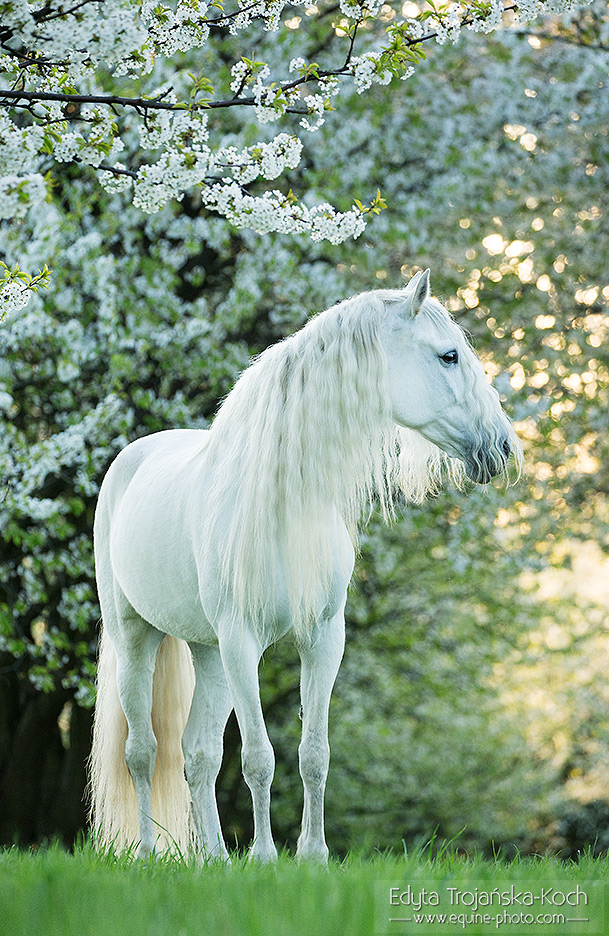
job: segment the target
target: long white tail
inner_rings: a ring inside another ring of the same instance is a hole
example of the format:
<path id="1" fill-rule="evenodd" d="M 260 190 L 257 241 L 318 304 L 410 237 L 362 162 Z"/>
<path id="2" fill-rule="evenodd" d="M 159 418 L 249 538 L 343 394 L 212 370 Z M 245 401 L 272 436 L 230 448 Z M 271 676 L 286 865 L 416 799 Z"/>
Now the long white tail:
<path id="1" fill-rule="evenodd" d="M 194 684 L 194 673 L 189 649 L 183 641 L 166 636 L 156 662 L 153 691 L 152 723 L 158 746 L 153 785 L 153 815 L 158 831 L 157 850 L 177 850 L 185 856 L 196 846 L 191 816 L 191 798 L 184 774 L 184 761 L 181 746 L 181 737 L 188 717 Z M 98 685 L 90 766 L 90 821 L 99 846 L 112 846 L 116 852 L 122 852 L 139 841 L 137 804 L 134 786 L 126 764 L 125 747 L 127 736 L 127 722 L 119 700 L 116 675 L 116 654 L 111 641 L 102 628 L 98 666 Z"/>

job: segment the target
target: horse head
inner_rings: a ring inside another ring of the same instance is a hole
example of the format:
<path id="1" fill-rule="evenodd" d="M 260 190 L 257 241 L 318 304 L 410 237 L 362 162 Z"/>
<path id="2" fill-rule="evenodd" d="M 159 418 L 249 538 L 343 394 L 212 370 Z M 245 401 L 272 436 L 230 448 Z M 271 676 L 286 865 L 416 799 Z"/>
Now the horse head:
<path id="1" fill-rule="evenodd" d="M 502 409 L 498 393 L 487 381 L 483 367 L 470 345 L 463 331 L 446 310 L 430 293 L 429 270 L 416 274 L 403 289 L 384 296 L 386 312 L 380 335 L 387 362 L 387 384 L 392 416 L 398 425 L 417 432 L 448 455 L 464 462 L 466 476 L 478 483 L 485 483 L 505 470 L 511 451 L 520 460 L 520 444 L 509 420 Z"/>

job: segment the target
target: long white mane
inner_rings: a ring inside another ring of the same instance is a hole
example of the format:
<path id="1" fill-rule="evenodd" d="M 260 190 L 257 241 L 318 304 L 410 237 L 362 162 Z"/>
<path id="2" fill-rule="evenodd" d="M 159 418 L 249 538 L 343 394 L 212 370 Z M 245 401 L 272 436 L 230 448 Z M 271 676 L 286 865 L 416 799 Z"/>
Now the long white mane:
<path id="1" fill-rule="evenodd" d="M 279 565 L 283 570 L 295 632 L 306 630 L 321 609 L 320 599 L 332 573 L 333 533 L 340 515 L 355 544 L 361 516 L 376 502 L 386 518 L 393 516 L 396 494 L 417 503 L 438 490 L 446 473 L 459 483 L 463 476 L 463 463 L 450 458 L 416 432 L 400 428 L 391 420 L 385 357 L 379 336 L 387 302 L 404 301 L 404 291 L 380 290 L 344 301 L 311 319 L 299 332 L 265 350 L 244 372 L 219 409 L 210 433 L 205 455 L 212 477 L 206 535 L 221 545 L 222 580 L 240 619 L 263 623 Z M 476 361 L 461 330 L 439 303 L 429 299 L 418 314 L 432 316 L 450 330 L 466 360 Z M 489 393 L 476 394 L 474 383 L 484 379 L 479 368 L 471 368 L 472 400 L 484 399 Z"/>

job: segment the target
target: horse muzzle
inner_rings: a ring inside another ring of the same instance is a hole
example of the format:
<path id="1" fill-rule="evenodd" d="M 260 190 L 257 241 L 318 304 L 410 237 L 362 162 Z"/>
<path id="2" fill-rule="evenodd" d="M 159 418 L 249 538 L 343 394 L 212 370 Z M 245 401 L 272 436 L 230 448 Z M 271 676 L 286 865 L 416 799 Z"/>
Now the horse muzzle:
<path id="1" fill-rule="evenodd" d="M 464 459 L 467 477 L 476 483 L 483 484 L 505 471 L 511 451 L 511 445 L 506 437 L 495 442 L 489 449 L 479 448 L 468 457 Z"/>

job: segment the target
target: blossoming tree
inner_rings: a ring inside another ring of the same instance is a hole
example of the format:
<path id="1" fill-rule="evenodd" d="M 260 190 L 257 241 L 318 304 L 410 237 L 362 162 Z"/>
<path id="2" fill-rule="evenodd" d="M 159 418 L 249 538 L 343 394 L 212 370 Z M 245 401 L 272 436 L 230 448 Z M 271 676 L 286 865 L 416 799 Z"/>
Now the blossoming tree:
<path id="1" fill-rule="evenodd" d="M 24 292 L 0 325 L 0 838 L 8 842 L 78 828 L 93 688 L 97 607 L 90 533 L 96 492 L 108 462 L 129 439 L 170 426 L 205 426 L 249 356 L 301 325 L 307 314 L 375 283 L 396 285 L 417 266 L 431 266 L 434 290 L 471 333 L 527 444 L 530 473 L 508 492 L 446 496 L 415 511 L 389 535 L 370 529 L 349 611 L 350 643 L 335 701 L 333 738 L 336 786 L 349 796 L 329 793 L 332 842 L 349 846 L 349 830 L 367 829 L 377 845 L 398 829 L 408 838 L 438 826 L 447 835 L 465 812 L 474 845 L 493 838 L 523 842 L 537 820 L 535 783 L 576 784 L 604 749 L 606 702 L 598 687 L 605 654 L 602 608 L 542 602 L 529 593 L 537 573 L 554 571 L 570 548 L 568 538 L 609 543 L 606 411 L 609 407 L 608 290 L 604 275 L 609 239 L 603 205 L 609 113 L 606 91 L 609 29 L 606 7 L 600 3 L 535 27 L 520 22 L 490 35 L 466 35 L 418 64 L 410 80 L 387 88 L 375 81 L 364 93 L 346 72 L 323 125 L 301 134 L 298 166 L 284 166 L 282 184 L 311 209 L 329 198 L 336 216 L 353 212 L 354 198 L 380 189 L 388 204 L 357 240 L 313 240 L 304 232 L 258 231 L 234 220 L 203 200 L 208 185 L 247 187 L 252 199 L 264 198 L 266 179 L 236 177 L 274 159 L 275 123 L 259 125 L 255 103 L 206 109 L 209 151 L 225 153 L 226 165 L 161 202 L 154 182 L 148 213 L 134 202 L 137 180 L 122 171 L 109 151 L 90 161 L 94 125 L 83 109 L 114 113 L 122 167 L 136 174 L 177 153 L 172 128 L 183 107 L 143 108 L 70 99 L 73 94 L 142 98 L 173 86 L 177 104 L 186 101 L 201 68 L 219 90 L 238 80 L 244 33 L 212 30 L 204 47 L 156 59 L 151 77 L 114 76 L 106 67 L 58 87 L 60 118 L 50 117 L 48 102 L 10 98 L 0 149 L 12 159 L 0 228 L 0 253 L 10 270 L 52 267 L 52 289 Z M 344 61 L 351 45 L 346 12 L 285 9 L 278 33 L 251 21 L 249 55 L 276 75 L 299 79 L 290 61 L 319 62 Z M 296 681 L 280 658 L 266 662 L 266 708 L 280 738 L 298 730 Z M 390 5 L 357 31 L 351 56 L 382 51 Z M 554 670 L 527 668 L 529 638 L 535 654 L 553 647 L 578 675 L 566 689 Z M 277 816 L 282 832 L 295 820 L 289 773 L 278 758 Z M 518 716 L 532 738 L 530 750 L 510 722 L 505 695 L 519 683 L 527 694 Z M 236 826 L 232 778 L 238 774 L 237 741 L 229 738 L 223 806 Z M 69 133 L 80 134 L 85 157 L 54 161 L 53 150 Z M 314 115 L 285 110 L 280 129 L 291 139 L 301 118 L 316 124 Z M 363 783 L 377 792 L 379 815 L 358 813 Z M 50 134 L 47 150 L 32 153 L 25 145 L 38 126 Z M 577 705 L 555 706 L 554 685 L 564 697 L 581 687 Z M 534 783 L 526 771 L 529 750 L 536 752 Z M 20 81 L 31 92 L 25 58 Z M 357 775 L 347 772 L 356 744 Z M 553 735 L 567 739 L 557 754 Z M 196 151 L 192 137 L 179 144 Z"/>
<path id="2" fill-rule="evenodd" d="M 380 193 L 365 206 L 358 199 L 345 210 L 292 191 L 267 188 L 264 184 L 301 167 L 303 145 L 294 128 L 313 133 L 324 123 L 326 112 L 340 108 L 353 85 L 360 93 L 396 78 L 407 79 L 425 56 L 424 46 L 429 40 L 457 42 L 461 29 L 488 32 L 500 25 L 506 9 L 523 24 L 543 13 L 561 12 L 582 6 L 582 0 L 480 0 L 436 5 L 430 0 L 422 11 L 415 4 L 377 0 L 340 0 L 339 8 L 327 3 L 286 4 L 286 0 L 238 0 L 226 9 L 222 0 L 177 0 L 171 5 L 150 0 L 137 4 L 130 0 L 0 0 L 0 219 L 20 219 L 31 205 L 52 197 L 53 164 L 78 162 L 92 168 L 107 191 L 131 190 L 134 205 L 151 214 L 196 186 L 202 206 L 227 218 L 237 228 L 300 234 L 337 244 L 362 234 L 368 216 L 379 211 L 384 203 Z M 32 291 L 48 284 L 49 272 L 45 265 L 35 276 L 5 264 L 0 282 L 0 312 L 23 305 Z M 226 111 L 244 111 L 260 124 L 282 124 L 289 128 L 255 143 L 240 139 L 227 141 Z M 248 58 L 239 51 L 260 44 L 260 30 L 276 32 L 280 55 Z M 220 42 L 226 35 L 239 36 L 239 50 L 232 46 L 228 58 L 208 51 L 214 38 Z M 190 70 L 194 61 L 204 65 L 197 72 Z"/>

